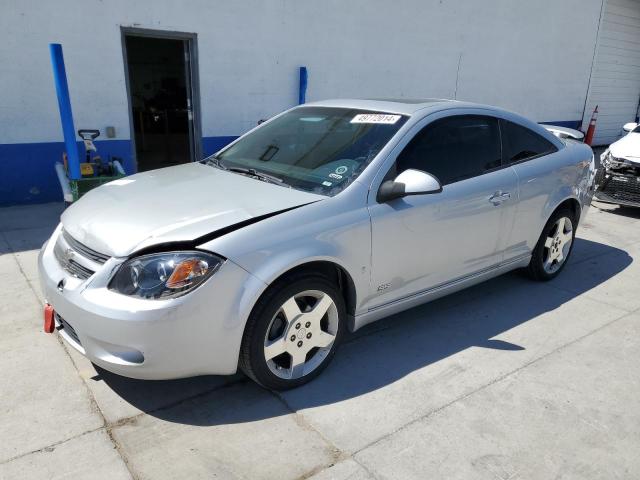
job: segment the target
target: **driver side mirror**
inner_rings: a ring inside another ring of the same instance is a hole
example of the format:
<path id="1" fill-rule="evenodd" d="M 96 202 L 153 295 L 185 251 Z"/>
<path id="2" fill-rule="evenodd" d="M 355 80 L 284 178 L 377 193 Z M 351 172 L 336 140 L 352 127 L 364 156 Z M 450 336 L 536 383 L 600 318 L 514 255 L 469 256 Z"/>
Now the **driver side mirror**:
<path id="1" fill-rule="evenodd" d="M 627 132 L 630 132 L 635 129 L 638 125 L 637 123 L 631 122 L 629 123 L 628 123 L 623 126 L 623 130 Z"/>
<path id="2" fill-rule="evenodd" d="M 377 195 L 377 202 L 384 203 L 399 198 L 411 195 L 434 194 L 442 191 L 442 186 L 435 176 L 419 170 L 411 169 L 407 169 L 400 174 L 393 180 L 389 180 L 382 183 Z"/>

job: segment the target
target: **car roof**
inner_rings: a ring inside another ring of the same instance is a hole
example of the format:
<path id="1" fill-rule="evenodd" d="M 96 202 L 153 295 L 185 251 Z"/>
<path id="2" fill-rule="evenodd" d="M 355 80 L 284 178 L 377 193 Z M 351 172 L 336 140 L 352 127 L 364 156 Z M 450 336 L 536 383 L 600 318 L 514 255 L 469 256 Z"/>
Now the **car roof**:
<path id="1" fill-rule="evenodd" d="M 429 107 L 450 105 L 456 103 L 461 106 L 466 104 L 454 100 L 442 99 L 410 99 L 406 98 L 392 99 L 380 98 L 382 99 L 334 99 L 312 102 L 304 104 L 306 106 L 316 106 L 335 107 L 350 108 L 400 114 L 407 115 L 411 115 L 418 111 Z"/>

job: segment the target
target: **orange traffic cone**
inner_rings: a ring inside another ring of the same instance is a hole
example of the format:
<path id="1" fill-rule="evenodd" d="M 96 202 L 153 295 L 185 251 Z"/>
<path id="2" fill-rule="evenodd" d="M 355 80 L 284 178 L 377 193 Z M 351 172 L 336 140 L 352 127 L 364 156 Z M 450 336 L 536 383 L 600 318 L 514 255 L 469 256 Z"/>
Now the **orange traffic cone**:
<path id="1" fill-rule="evenodd" d="M 598 113 L 598 106 L 596 105 L 595 109 L 592 115 L 586 135 L 584 143 L 585 143 L 591 146 L 592 144 L 595 132 L 596 124 Z"/>

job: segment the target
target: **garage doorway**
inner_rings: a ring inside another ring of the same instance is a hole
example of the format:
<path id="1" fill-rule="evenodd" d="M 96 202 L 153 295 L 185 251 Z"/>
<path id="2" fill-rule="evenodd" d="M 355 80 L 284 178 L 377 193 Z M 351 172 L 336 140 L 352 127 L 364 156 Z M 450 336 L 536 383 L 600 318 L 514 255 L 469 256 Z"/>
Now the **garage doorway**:
<path id="1" fill-rule="evenodd" d="M 145 171 L 194 161 L 201 158 L 201 144 L 197 87 L 195 35 L 122 28 L 123 46 L 130 116 L 131 136 L 134 146 L 137 171 Z"/>

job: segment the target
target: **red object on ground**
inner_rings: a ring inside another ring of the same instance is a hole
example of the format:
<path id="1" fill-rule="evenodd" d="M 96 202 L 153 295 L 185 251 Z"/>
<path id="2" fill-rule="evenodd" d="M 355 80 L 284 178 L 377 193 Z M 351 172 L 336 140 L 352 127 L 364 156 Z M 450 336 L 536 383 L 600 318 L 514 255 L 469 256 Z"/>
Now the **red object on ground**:
<path id="1" fill-rule="evenodd" d="M 55 326 L 54 315 L 54 311 L 53 307 L 49 304 L 45 304 L 44 311 L 44 332 L 49 333 L 53 333 Z"/>
<path id="2" fill-rule="evenodd" d="M 584 143 L 585 143 L 591 146 L 593 141 L 593 139 L 595 132 L 596 124 L 598 113 L 598 107 L 597 104 L 592 115 L 587 132 Z"/>

